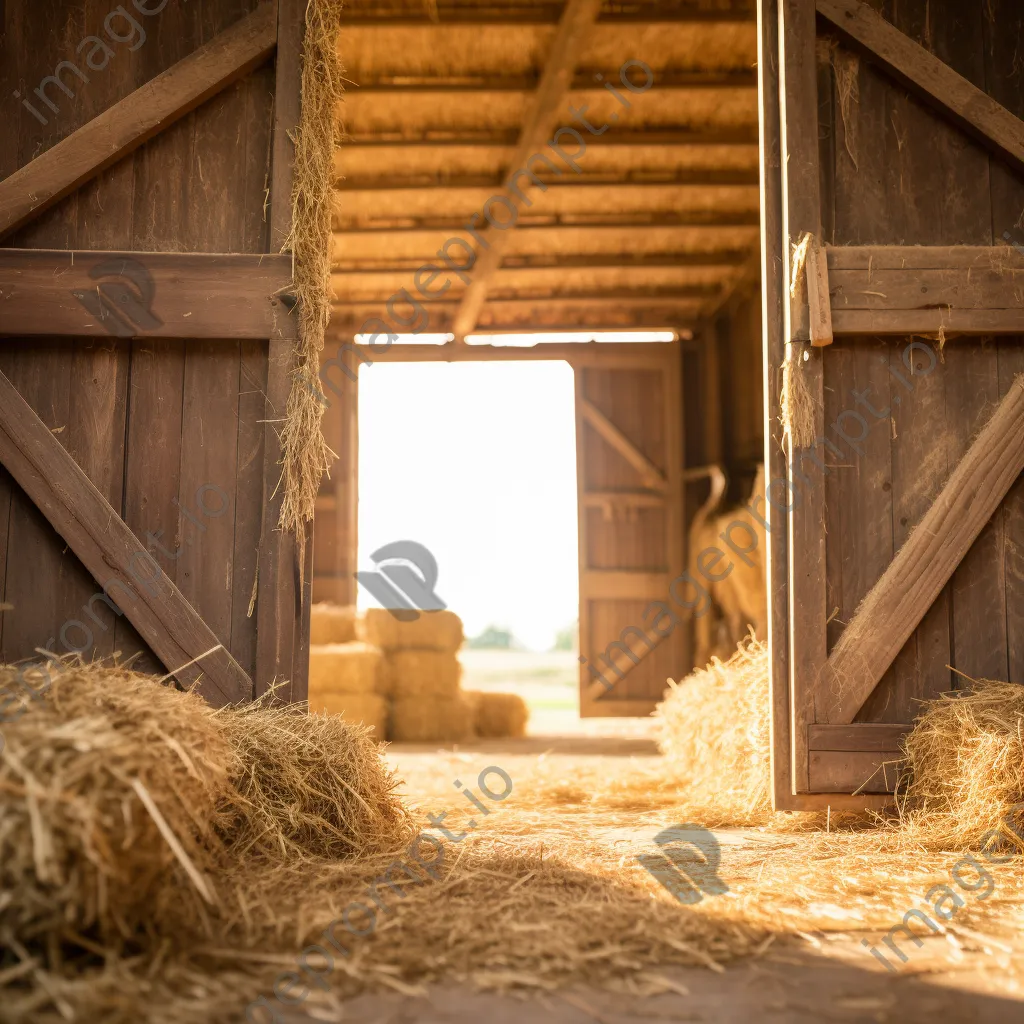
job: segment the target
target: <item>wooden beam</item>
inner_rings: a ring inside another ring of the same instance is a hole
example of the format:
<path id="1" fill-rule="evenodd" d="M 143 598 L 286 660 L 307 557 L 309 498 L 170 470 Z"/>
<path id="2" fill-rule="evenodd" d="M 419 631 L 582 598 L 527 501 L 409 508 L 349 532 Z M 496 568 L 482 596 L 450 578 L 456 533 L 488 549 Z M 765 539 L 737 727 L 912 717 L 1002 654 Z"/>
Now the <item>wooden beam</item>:
<path id="1" fill-rule="evenodd" d="M 532 219 L 523 217 L 516 229 L 519 233 L 544 230 L 610 230 L 627 231 L 674 228 L 720 230 L 747 228 L 758 229 L 759 217 L 756 210 L 751 212 L 717 211 L 658 211 L 647 214 L 631 213 L 617 218 L 606 214 L 560 216 L 540 215 Z M 335 223 L 333 236 L 335 248 L 344 251 L 347 237 L 351 236 L 356 242 L 366 235 L 383 234 L 407 234 L 411 232 L 444 232 L 452 234 L 465 230 L 465 220 L 441 217 L 403 217 L 377 220 L 368 224 L 362 223 L 340 227 Z M 438 244 L 438 240 L 432 237 L 427 244 L 432 246 Z"/>
<path id="2" fill-rule="evenodd" d="M 861 0 L 817 0 L 817 10 L 851 40 L 882 64 L 888 72 L 951 118 L 962 128 L 1005 158 L 1018 169 L 1024 168 L 1024 122 L 952 69 L 944 62 L 896 28 Z"/>
<path id="3" fill-rule="evenodd" d="M 681 268 L 734 267 L 745 262 L 751 254 L 742 250 L 713 250 L 704 252 L 679 252 L 567 254 L 508 255 L 502 262 L 501 269 L 540 271 L 579 269 L 621 270 L 655 268 Z M 362 260 L 357 263 L 335 262 L 333 272 L 339 275 L 354 275 L 411 273 L 425 265 L 421 258 L 390 258 L 379 261 Z"/>
<path id="4" fill-rule="evenodd" d="M 521 133 L 514 129 L 501 130 L 481 129 L 470 134 L 465 130 L 435 130 L 419 135 L 405 135 L 397 133 L 350 134 L 342 145 L 346 150 L 356 146 L 384 149 L 394 147 L 476 147 L 516 149 L 508 166 L 513 169 L 525 166 L 527 160 L 538 152 L 544 151 L 549 137 L 556 126 L 560 111 L 556 108 L 545 123 L 547 130 L 531 136 L 531 146 L 525 148 L 521 140 L 526 137 L 526 129 Z M 645 129 L 602 133 L 598 136 L 587 136 L 586 147 L 637 146 L 734 146 L 755 147 L 758 143 L 756 128 L 752 126 L 735 128 L 679 128 Z M 565 98 L 562 92 L 558 100 Z"/>
<path id="5" fill-rule="evenodd" d="M 892 793 L 904 769 L 902 752 L 898 749 L 873 751 L 819 750 L 809 750 L 809 784 L 815 792 L 843 794 L 871 794 Z"/>
<path id="6" fill-rule="evenodd" d="M 809 312 L 809 337 L 812 345 L 818 347 L 829 345 L 833 340 L 833 329 L 827 263 L 824 249 L 819 238 L 815 235 L 809 242 L 806 264 L 806 282 Z"/>
<path id="7" fill-rule="evenodd" d="M 667 342 L 555 342 L 540 341 L 530 346 L 507 346 L 488 344 L 408 344 L 396 343 L 376 354 L 366 346 L 360 346 L 360 350 L 370 362 L 460 362 L 561 360 L 576 365 L 595 365 L 605 367 L 660 367 L 669 357 Z M 347 337 L 335 328 L 325 350 L 340 337 Z M 370 365 L 350 357 L 353 365 Z M 549 336 L 549 331 L 536 332 L 538 338 Z M 515 334 L 530 333 L 516 328 Z M 565 329 L 581 333 L 578 327 Z"/>
<path id="8" fill-rule="evenodd" d="M 304 546 L 299 544 L 294 534 L 280 530 L 279 522 L 284 489 L 281 477 L 282 454 L 279 427 L 286 411 L 293 379 L 294 345 L 273 341 L 269 347 L 268 358 L 263 455 L 263 500 L 257 576 L 257 638 L 255 690 L 260 697 L 275 683 L 289 683 L 276 692 L 282 700 L 295 702 L 306 700 L 308 679 L 309 611 L 311 600 L 313 530 L 308 528 Z M 301 115 L 301 61 L 307 0 L 279 0 L 273 31 L 278 41 L 270 183 L 270 250 L 275 253 L 284 245 L 292 226 L 292 193 L 295 135 Z"/>
<path id="9" fill-rule="evenodd" d="M 345 8 L 340 22 L 347 28 L 419 28 L 443 33 L 454 26 L 478 26 L 498 30 L 555 25 L 559 20 L 559 4 L 516 7 L 503 6 L 466 8 L 460 5 L 435 5 L 430 15 L 413 16 L 407 8 L 383 8 L 376 10 Z M 708 10 L 693 6 L 670 11 L 654 8 L 602 14 L 598 20 L 598 24 L 612 28 L 622 25 L 660 26 L 669 27 L 692 24 L 753 25 L 752 4 L 734 4 L 719 9 Z"/>
<path id="10" fill-rule="evenodd" d="M 214 706 L 252 699 L 252 681 L 159 566 L 71 456 L 4 375 L 0 373 L 0 461 L 30 499 L 123 613 L 168 669 L 185 687 L 197 682 L 199 692 Z"/>
<path id="11" fill-rule="evenodd" d="M 830 724 L 850 724 L 979 535 L 1024 467 L 1024 376 L 1018 376 L 917 527 L 900 549 L 887 570 L 865 597 L 828 658 L 818 696 L 818 709 Z"/>
<path id="12" fill-rule="evenodd" d="M 628 461 L 639 473 L 645 485 L 659 491 L 664 491 L 667 487 L 667 480 L 663 472 L 650 461 L 592 402 L 585 398 L 580 398 L 581 412 L 585 421 L 614 449 Z"/>
<path id="13" fill-rule="evenodd" d="M 264 62 L 273 51 L 276 41 L 276 2 L 262 3 L 256 10 L 37 157 L 0 182 L 0 238 L 23 225 L 67 195 Z"/>
<path id="14" fill-rule="evenodd" d="M 827 249 L 833 328 L 837 334 L 890 334 L 933 333 L 1018 334 L 1024 331 L 1024 256 L 1012 246 L 856 246 Z"/>
<path id="15" fill-rule="evenodd" d="M 808 749 L 813 750 L 852 751 L 899 751 L 903 738 L 912 730 L 912 725 L 900 723 L 855 723 L 847 725 L 816 724 L 808 726 Z"/>
<path id="16" fill-rule="evenodd" d="M 805 234 L 822 236 L 820 192 L 815 13 L 807 0 L 779 0 L 779 43 L 782 209 L 782 279 L 786 350 L 789 372 L 801 374 L 811 404 L 814 423 L 812 438 L 824 434 L 824 391 L 822 351 L 809 345 L 808 307 L 805 287 L 792 296 L 786 282 L 792 280 L 793 251 Z M 823 471 L 815 464 L 806 473 L 800 501 L 787 515 L 788 578 L 792 763 L 791 778 L 794 793 L 810 792 L 806 725 L 814 720 L 814 685 L 826 660 L 825 488 Z M 801 449 L 787 434 L 787 465 L 799 465 Z"/>
<path id="17" fill-rule="evenodd" d="M 546 294 L 495 294 L 488 299 L 491 304 L 509 307 L 522 306 L 567 306 L 580 305 L 590 309 L 602 307 L 624 308 L 662 306 L 693 305 L 692 300 L 701 300 L 720 294 L 719 286 L 711 284 L 700 284 L 661 289 L 617 289 L 600 292 L 577 292 Z M 354 299 L 333 299 L 332 306 L 338 309 L 373 307 L 375 316 L 391 296 L 384 294 Z M 429 310 L 460 306 L 458 297 L 426 300 L 420 299 L 419 304 Z M 332 275 L 344 283 L 344 274 Z"/>
<path id="18" fill-rule="evenodd" d="M 283 296 L 291 292 L 292 262 L 290 255 L 113 252 L 18 249 L 0 249 L 0 336 L 109 336 L 147 338 L 295 339 L 295 318 Z"/>
<path id="19" fill-rule="evenodd" d="M 559 178 L 537 165 L 537 175 L 547 188 L 564 193 L 569 189 L 581 190 L 574 195 L 586 195 L 586 190 L 616 188 L 644 191 L 652 189 L 689 186 L 702 188 L 743 187 L 756 189 L 760 180 L 756 168 L 749 170 L 719 169 L 682 170 L 657 176 L 646 175 L 641 179 L 624 178 L 618 173 L 582 173 L 571 178 L 563 177 Z M 488 190 L 493 192 L 502 188 L 502 178 L 493 176 L 442 177 L 428 174 L 421 174 L 415 177 L 354 178 L 349 175 L 335 183 L 335 189 L 345 194 L 348 201 L 352 192 L 398 192 L 432 190 Z"/>
<path id="20" fill-rule="evenodd" d="M 461 96 L 483 93 L 533 93 L 539 85 L 540 76 L 487 75 L 431 76 L 403 75 L 399 76 L 382 76 L 361 81 L 351 95 L 357 97 L 380 94 L 398 97 L 405 95 L 450 94 Z M 670 69 L 659 71 L 657 82 L 659 92 L 666 91 L 738 88 L 757 89 L 757 74 L 751 69 L 741 68 L 714 71 L 700 70 L 691 71 Z M 595 75 L 607 69 L 599 67 L 576 70 L 571 87 L 572 91 L 593 90 L 597 81 Z"/>
<path id="21" fill-rule="evenodd" d="M 529 117 L 524 124 L 509 167 L 514 170 L 526 165 L 529 158 L 543 147 L 556 127 L 562 102 L 570 88 L 584 38 L 600 12 L 601 0 L 567 0 L 551 45 Z M 514 229 L 514 222 L 501 231 L 485 230 L 481 234 L 483 250 L 478 247 L 471 279 L 454 319 L 453 330 L 457 341 L 461 342 L 476 324 L 485 300 L 490 280 L 498 269 Z"/>
<path id="22" fill-rule="evenodd" d="M 580 584 L 588 599 L 654 600 L 667 594 L 671 583 L 670 573 L 638 571 L 585 569 L 580 573 Z"/>

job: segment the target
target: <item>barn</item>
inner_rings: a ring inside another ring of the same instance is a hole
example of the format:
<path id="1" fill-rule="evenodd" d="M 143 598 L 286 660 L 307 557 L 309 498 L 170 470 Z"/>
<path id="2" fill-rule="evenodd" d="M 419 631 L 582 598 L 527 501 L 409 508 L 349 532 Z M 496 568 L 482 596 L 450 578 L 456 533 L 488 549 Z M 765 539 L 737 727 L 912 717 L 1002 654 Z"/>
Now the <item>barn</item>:
<path id="1" fill-rule="evenodd" d="M 1024 914 L 1024 72 L 1024 10 L 1013 0 L 135 0 L 0 0 L 0 746 L 0 980 L 6 1020 L 254 1022 L 521 1019 L 549 1022 L 696 1020 L 1004 1022 L 1020 1015 Z"/>

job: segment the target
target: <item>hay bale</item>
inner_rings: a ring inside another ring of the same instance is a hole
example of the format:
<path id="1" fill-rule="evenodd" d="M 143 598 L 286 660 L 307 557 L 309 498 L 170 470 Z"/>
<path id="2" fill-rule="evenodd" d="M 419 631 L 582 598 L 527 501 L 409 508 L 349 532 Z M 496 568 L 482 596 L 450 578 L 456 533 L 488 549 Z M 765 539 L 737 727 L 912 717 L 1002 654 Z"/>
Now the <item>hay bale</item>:
<path id="1" fill-rule="evenodd" d="M 466 691 L 464 695 L 472 708 L 473 716 L 473 727 L 475 736 L 483 738 L 525 737 L 529 711 L 525 702 L 518 694 L 481 691 Z"/>
<path id="2" fill-rule="evenodd" d="M 464 640 L 462 623 L 458 616 L 449 610 L 421 612 L 416 619 L 407 622 L 399 620 L 388 609 L 370 608 L 357 622 L 357 631 L 359 638 L 386 651 L 402 649 L 418 649 L 456 652 Z"/>
<path id="3" fill-rule="evenodd" d="M 308 683 L 310 708 L 315 711 L 313 704 L 326 694 L 369 694 L 386 692 L 387 682 L 381 650 L 359 641 L 345 644 L 312 645 L 310 649 L 309 684 Z"/>
<path id="4" fill-rule="evenodd" d="M 771 814 L 769 723 L 768 652 L 766 643 L 752 640 L 740 646 L 725 664 L 715 657 L 711 664 L 676 683 L 670 680 L 670 689 L 656 709 L 660 747 L 686 789 L 688 801 L 714 812 L 722 823 L 760 824 Z"/>
<path id="5" fill-rule="evenodd" d="M 921 703 L 924 710 L 903 742 L 908 759 L 902 767 L 909 778 L 901 805 L 903 824 L 913 839 L 944 850 L 976 845 L 988 830 L 997 828 L 1011 845 L 1024 850 L 1021 805 L 1024 801 L 1024 685 L 1003 682 L 971 681 L 970 688 Z"/>
<path id="6" fill-rule="evenodd" d="M 388 738 L 388 717 L 389 703 L 386 698 L 375 693 L 324 692 L 319 694 L 315 702 L 310 698 L 309 709 L 311 714 L 326 714 L 339 716 L 347 722 L 354 724 L 361 724 L 374 729 L 374 739 L 380 743 Z"/>
<path id="7" fill-rule="evenodd" d="M 460 693 L 453 699 L 415 698 L 400 698 L 395 700 L 392 707 L 391 738 L 399 742 L 461 741 L 471 738 L 473 729 L 472 708 Z"/>
<path id="8" fill-rule="evenodd" d="M 4 923 L 30 953 L 46 962 L 69 928 L 114 954 L 128 947 L 157 949 L 164 938 L 184 946 L 209 939 L 210 919 L 220 915 L 247 933 L 256 926 L 255 897 L 241 895 L 250 867 L 285 876 L 307 861 L 325 857 L 335 861 L 375 855 L 400 843 L 410 832 L 409 818 L 394 792 L 396 783 L 367 730 L 336 717 L 304 715 L 293 708 L 253 705 L 213 710 L 197 695 L 157 684 L 152 678 L 118 668 L 76 665 L 53 671 L 51 684 L 21 710 L 5 698 L 4 753 L 0 760 L 0 882 Z M 0 688 L 14 679 L 12 668 L 0 665 Z"/>
<path id="9" fill-rule="evenodd" d="M 349 643 L 356 640 L 356 623 L 357 615 L 355 606 L 346 606 L 325 602 L 312 604 L 310 622 L 310 645 L 316 645 Z"/>
<path id="10" fill-rule="evenodd" d="M 393 696 L 402 698 L 427 697 L 438 699 L 453 699 L 459 691 L 462 667 L 455 652 L 423 650 L 397 650 L 389 653 L 385 660 L 389 691 Z"/>

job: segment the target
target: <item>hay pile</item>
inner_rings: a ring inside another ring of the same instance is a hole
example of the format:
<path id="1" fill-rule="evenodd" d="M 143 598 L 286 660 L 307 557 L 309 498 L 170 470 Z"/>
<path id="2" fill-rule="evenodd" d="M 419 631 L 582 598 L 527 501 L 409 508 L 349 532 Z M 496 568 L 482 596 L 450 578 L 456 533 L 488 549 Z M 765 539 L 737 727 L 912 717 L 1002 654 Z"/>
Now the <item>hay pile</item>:
<path id="1" fill-rule="evenodd" d="M 711 664 L 678 683 L 671 681 L 665 700 L 656 707 L 659 744 L 679 782 L 686 787 L 689 800 L 719 824 L 762 825 L 771 816 L 769 734 L 770 717 L 767 643 L 747 639 L 726 663 L 714 658 Z"/>
<path id="2" fill-rule="evenodd" d="M 10 951 L 0 962 L 0 984 L 31 984 L 31 991 L 4 995 L 10 1019 L 52 1002 L 64 1016 L 83 971 L 131 974 L 130 961 L 157 967 L 161 961 L 207 941 L 228 941 L 239 948 L 267 942 L 280 931 L 283 914 L 311 865 L 378 858 L 398 847 L 411 832 L 409 817 L 394 792 L 396 783 L 366 731 L 333 718 L 256 705 L 213 711 L 195 694 L 182 693 L 128 670 L 68 665 L 30 699 L 23 695 L 24 712 L 2 726 L 6 743 L 0 766 L 0 950 Z M 83 1019 L 142 1019 L 121 997 L 121 1016 L 95 1012 Z M 0 685 L 12 681 L 14 670 L 0 667 Z M 83 988 L 86 1002 L 107 989 Z"/>

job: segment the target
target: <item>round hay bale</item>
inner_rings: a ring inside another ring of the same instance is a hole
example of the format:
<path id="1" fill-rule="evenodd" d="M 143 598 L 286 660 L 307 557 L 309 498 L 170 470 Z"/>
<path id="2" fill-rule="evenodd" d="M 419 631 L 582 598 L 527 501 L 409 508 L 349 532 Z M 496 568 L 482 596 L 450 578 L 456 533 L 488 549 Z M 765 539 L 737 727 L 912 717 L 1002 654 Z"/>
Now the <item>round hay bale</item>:
<path id="1" fill-rule="evenodd" d="M 413 698 L 399 698 L 393 702 L 391 737 L 394 741 L 407 742 L 460 741 L 472 738 L 472 709 L 460 693 L 455 699 Z"/>
<path id="2" fill-rule="evenodd" d="M 356 622 L 357 616 L 355 606 L 346 606 L 325 602 L 312 604 L 310 620 L 310 645 L 316 645 L 349 643 L 356 640 Z"/>
<path id="3" fill-rule="evenodd" d="M 373 739 L 379 742 L 387 739 L 388 700 L 376 693 L 364 693 L 324 692 L 319 695 L 315 703 L 310 699 L 309 709 L 312 714 L 324 713 L 339 716 L 349 723 L 360 724 L 373 728 L 374 732 Z"/>
<path id="4" fill-rule="evenodd" d="M 386 692 L 386 681 L 381 650 L 361 642 L 342 644 L 311 645 L 308 688 L 310 707 L 325 694 L 368 694 Z"/>
<path id="5" fill-rule="evenodd" d="M 24 673 L 38 686 L 18 709 L 6 706 L 3 730 L 6 746 L 0 765 L 3 814 L 0 823 L 0 889 L 6 900 L 2 918 L 17 935 L 36 936 L 68 928 L 93 935 L 104 947 L 117 948 L 136 931 L 172 920 L 176 931 L 200 933 L 204 907 L 218 898 L 210 874 L 226 863 L 222 832 L 229 822 L 234 778 L 241 772 L 239 757 L 215 713 L 197 694 L 183 693 L 122 669 L 51 665 L 48 685 L 38 667 Z M 1 666 L 0 681 L 11 691 L 16 670 Z"/>
<path id="6" fill-rule="evenodd" d="M 456 654 L 452 652 L 423 650 L 397 650 L 389 653 L 385 660 L 389 691 L 393 696 L 406 698 L 427 697 L 438 699 L 453 699 L 459 691 L 462 669 Z"/>
<path id="7" fill-rule="evenodd" d="M 386 651 L 402 649 L 418 649 L 456 652 L 464 640 L 462 623 L 458 616 L 448 610 L 421 612 L 416 619 L 409 621 L 400 621 L 388 610 L 380 608 L 370 608 L 357 622 L 357 631 L 359 638 Z"/>
<path id="8" fill-rule="evenodd" d="M 529 711 L 524 700 L 518 694 L 481 691 L 466 691 L 465 696 L 473 711 L 473 725 L 475 736 L 483 738 L 525 737 Z"/>

